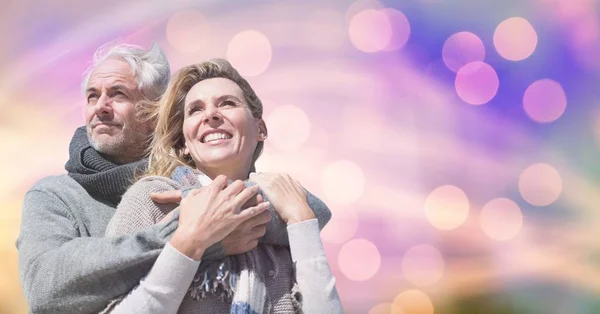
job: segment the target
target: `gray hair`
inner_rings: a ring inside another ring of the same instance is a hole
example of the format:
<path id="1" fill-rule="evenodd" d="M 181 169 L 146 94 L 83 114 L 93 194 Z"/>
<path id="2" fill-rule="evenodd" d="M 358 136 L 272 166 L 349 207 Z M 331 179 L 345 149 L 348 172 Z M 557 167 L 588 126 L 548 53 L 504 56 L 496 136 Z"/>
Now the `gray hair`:
<path id="1" fill-rule="evenodd" d="M 93 63 L 84 73 L 84 78 L 82 84 L 82 90 L 84 94 L 91 74 L 94 68 L 100 63 L 108 59 L 120 58 L 128 63 L 137 82 L 139 90 L 146 99 L 150 101 L 158 101 L 167 88 L 170 76 L 170 67 L 166 57 L 158 45 L 154 43 L 150 50 L 146 51 L 142 47 L 128 44 L 121 44 L 115 46 L 105 45 L 98 48 L 94 54 Z"/>

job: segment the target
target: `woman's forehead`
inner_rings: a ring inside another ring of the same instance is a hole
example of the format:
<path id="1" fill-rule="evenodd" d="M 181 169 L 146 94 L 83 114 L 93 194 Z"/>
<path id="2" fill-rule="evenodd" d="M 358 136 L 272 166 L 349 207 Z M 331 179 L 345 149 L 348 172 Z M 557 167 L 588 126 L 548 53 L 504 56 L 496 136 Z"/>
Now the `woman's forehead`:
<path id="1" fill-rule="evenodd" d="M 220 78 L 212 78 L 200 81 L 193 86 L 192 87 L 186 96 L 185 103 L 188 103 L 196 100 L 200 100 L 205 103 L 210 102 L 223 97 L 224 96 L 233 96 L 241 100 L 243 99 L 243 92 L 239 86 L 230 79 L 218 77 Z"/>

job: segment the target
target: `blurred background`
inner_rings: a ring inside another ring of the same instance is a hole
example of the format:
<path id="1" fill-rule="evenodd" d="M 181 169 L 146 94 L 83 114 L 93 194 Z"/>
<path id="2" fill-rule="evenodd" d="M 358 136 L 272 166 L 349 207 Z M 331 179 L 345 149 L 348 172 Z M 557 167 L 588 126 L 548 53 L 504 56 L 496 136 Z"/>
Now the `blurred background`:
<path id="1" fill-rule="evenodd" d="M 27 190 L 43 176 L 63 173 L 71 135 L 83 122 L 84 97 L 80 93 L 80 82 L 96 48 L 106 43 L 159 44 L 167 54 L 172 70 L 213 57 L 227 58 L 250 81 L 264 104 L 269 137 L 257 171 L 287 172 L 330 205 L 335 216 L 321 234 L 346 313 L 600 313 L 600 20 L 600 3 L 595 0 L 518 0 L 290 1 L 78 1 L 72 0 L 38 1 L 26 0 L 6 2 L 0 16 L 0 209 L 0 313 L 27 313 L 27 307 L 19 283 L 15 241 L 19 232 L 22 201 Z"/>

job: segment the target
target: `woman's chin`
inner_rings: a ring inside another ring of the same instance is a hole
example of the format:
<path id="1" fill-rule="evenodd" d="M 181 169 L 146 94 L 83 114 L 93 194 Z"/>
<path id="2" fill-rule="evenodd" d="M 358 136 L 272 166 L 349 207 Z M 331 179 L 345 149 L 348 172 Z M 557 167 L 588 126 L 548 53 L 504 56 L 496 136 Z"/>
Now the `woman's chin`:
<path id="1" fill-rule="evenodd" d="M 198 166 L 201 168 L 215 169 L 222 168 L 231 168 L 236 166 L 235 155 L 231 155 L 211 156 L 204 158 L 200 159 L 201 163 Z"/>

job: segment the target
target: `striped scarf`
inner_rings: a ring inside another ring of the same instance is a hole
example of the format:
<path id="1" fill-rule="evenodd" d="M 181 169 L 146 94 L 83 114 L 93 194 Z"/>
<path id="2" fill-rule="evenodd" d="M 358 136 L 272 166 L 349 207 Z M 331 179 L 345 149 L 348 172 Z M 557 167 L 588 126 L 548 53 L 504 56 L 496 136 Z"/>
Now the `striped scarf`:
<path id="1" fill-rule="evenodd" d="M 223 302 L 231 302 L 231 314 L 262 314 L 265 306 L 267 297 L 265 284 L 263 264 L 260 260 L 257 248 L 245 253 L 226 257 L 218 261 L 202 262 L 188 291 L 189 295 L 196 300 L 209 296 L 219 296 Z M 182 196 L 185 197 L 190 190 L 210 184 L 211 180 L 205 175 L 199 171 L 185 166 L 180 166 L 173 172 L 172 179 L 182 185 Z M 263 246 L 267 254 L 278 269 L 273 249 L 269 246 Z"/>

